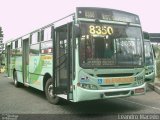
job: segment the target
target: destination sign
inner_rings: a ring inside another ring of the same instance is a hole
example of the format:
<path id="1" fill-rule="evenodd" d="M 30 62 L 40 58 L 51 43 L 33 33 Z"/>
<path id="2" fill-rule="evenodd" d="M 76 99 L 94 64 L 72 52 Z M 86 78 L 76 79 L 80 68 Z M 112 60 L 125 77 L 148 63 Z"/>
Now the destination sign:
<path id="1" fill-rule="evenodd" d="M 113 34 L 114 34 L 114 29 L 115 29 L 113 25 L 100 24 L 94 23 L 86 23 L 85 22 L 81 23 L 81 25 L 82 29 L 83 27 L 82 34 L 96 35 L 100 36 L 98 35 L 103 36 L 107 36 L 105 35 L 109 36 Z"/>
<path id="2" fill-rule="evenodd" d="M 130 13 L 122 11 L 109 9 L 103 8 L 98 8 L 82 7 L 78 7 L 77 10 L 77 17 L 80 18 L 94 19 L 97 20 L 95 19 L 101 20 L 112 21 L 123 22 L 127 22 L 131 23 L 140 24 L 139 17 L 137 15 Z"/>
<path id="3" fill-rule="evenodd" d="M 99 25 L 91 25 L 87 26 L 89 27 L 89 33 L 95 35 L 93 34 L 102 35 L 112 35 L 113 33 L 113 28 L 110 26 L 109 26 L 101 25 L 103 26 Z"/>

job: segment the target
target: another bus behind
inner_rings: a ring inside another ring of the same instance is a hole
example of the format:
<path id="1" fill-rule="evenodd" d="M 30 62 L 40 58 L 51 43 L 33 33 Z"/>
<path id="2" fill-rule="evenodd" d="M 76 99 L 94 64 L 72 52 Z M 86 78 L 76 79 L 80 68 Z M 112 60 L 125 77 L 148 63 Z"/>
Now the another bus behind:
<path id="1" fill-rule="evenodd" d="M 154 57 L 154 53 L 152 45 L 150 40 L 149 33 L 145 32 L 143 32 L 144 38 L 144 42 L 145 56 L 145 70 L 146 68 L 145 77 L 145 81 L 148 82 L 153 82 L 155 78 L 155 66 Z"/>

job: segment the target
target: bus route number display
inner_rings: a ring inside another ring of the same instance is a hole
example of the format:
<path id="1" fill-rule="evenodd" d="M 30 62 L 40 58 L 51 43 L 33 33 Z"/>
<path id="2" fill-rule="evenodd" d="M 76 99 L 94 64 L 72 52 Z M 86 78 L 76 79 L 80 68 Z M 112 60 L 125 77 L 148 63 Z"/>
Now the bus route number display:
<path id="1" fill-rule="evenodd" d="M 89 33 L 95 35 L 93 34 L 100 35 L 112 35 L 113 33 L 114 32 L 112 27 L 111 26 L 107 26 L 93 25 L 89 25 Z"/>

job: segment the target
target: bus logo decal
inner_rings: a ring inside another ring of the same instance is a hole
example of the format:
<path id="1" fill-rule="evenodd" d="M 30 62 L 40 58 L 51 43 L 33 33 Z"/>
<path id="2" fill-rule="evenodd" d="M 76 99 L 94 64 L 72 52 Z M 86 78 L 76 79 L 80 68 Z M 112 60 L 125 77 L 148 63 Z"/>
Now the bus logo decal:
<path id="1" fill-rule="evenodd" d="M 80 81 L 81 83 L 85 82 L 89 82 L 89 78 L 87 77 L 81 77 Z"/>
<path id="2" fill-rule="evenodd" d="M 102 84 L 102 79 L 98 79 L 98 84 Z"/>

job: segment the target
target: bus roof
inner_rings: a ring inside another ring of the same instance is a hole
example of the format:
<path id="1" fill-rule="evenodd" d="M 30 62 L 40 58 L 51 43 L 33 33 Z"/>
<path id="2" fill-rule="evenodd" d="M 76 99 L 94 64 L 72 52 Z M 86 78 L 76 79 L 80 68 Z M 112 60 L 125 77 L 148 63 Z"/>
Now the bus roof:
<path id="1" fill-rule="evenodd" d="M 116 17 L 112 20 L 116 20 L 118 19 L 120 20 L 125 18 L 125 17 L 129 18 L 127 22 L 130 22 L 128 21 L 132 22 L 135 21 L 133 22 L 137 21 L 139 25 L 139 17 L 135 14 L 124 11 L 113 9 L 107 8 L 91 7 L 76 7 L 76 12 L 74 12 L 71 14 L 64 17 L 53 22 L 42 27 L 35 30 L 15 39 L 10 40 L 5 43 L 7 43 L 18 40 L 19 39 L 35 32 L 37 32 L 46 28 L 50 26 L 52 26 L 57 22 L 62 20 L 70 16 L 72 16 L 76 13 L 78 14 L 80 10 L 83 12 L 85 12 L 87 9 L 87 11 L 91 11 L 96 12 L 98 18 L 98 14 L 101 12 L 105 14 L 104 15 L 103 17 L 108 15 L 109 16 L 113 18 L 114 17 Z M 102 19 L 102 15 L 101 13 L 101 17 Z M 105 13 L 109 12 L 108 13 L 108 14 Z M 81 18 L 83 16 L 82 14 Z"/>

